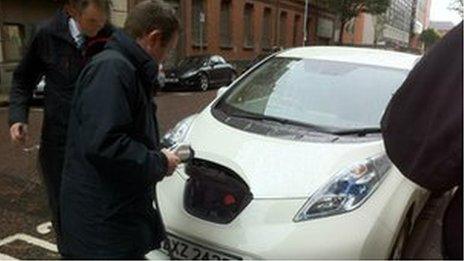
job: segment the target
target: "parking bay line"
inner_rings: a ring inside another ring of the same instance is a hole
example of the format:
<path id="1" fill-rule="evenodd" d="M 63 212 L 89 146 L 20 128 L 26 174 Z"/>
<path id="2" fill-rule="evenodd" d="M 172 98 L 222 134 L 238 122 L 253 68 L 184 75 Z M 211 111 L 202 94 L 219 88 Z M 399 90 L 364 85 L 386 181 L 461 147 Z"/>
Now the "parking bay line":
<path id="1" fill-rule="evenodd" d="M 17 240 L 20 240 L 36 246 L 49 250 L 49 251 L 57 253 L 58 251 L 57 246 L 54 244 L 49 242 L 42 239 L 36 238 L 26 234 L 21 233 L 11 236 L 7 237 L 1 240 L 0 241 L 0 246 L 2 246 L 13 242 Z"/>
<path id="2" fill-rule="evenodd" d="M 51 232 L 52 224 L 49 220 L 48 222 L 43 223 L 36 227 L 37 231 L 37 232 L 43 235 L 47 234 Z"/>
<path id="3" fill-rule="evenodd" d="M 0 260 L 20 260 L 18 259 L 14 258 L 10 256 L 0 253 Z"/>
<path id="4" fill-rule="evenodd" d="M 43 108 L 37 107 L 32 107 L 31 106 L 30 111 L 35 112 L 43 112 L 44 110 Z M 0 107 L 0 111 L 9 111 L 9 107 Z"/>

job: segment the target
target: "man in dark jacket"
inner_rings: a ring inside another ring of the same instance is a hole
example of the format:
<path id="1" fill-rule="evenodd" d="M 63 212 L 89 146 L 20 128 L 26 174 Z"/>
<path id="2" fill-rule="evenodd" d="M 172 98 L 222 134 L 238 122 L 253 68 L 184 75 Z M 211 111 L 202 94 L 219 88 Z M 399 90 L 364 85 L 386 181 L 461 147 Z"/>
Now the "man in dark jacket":
<path id="1" fill-rule="evenodd" d="M 41 146 L 39 158 L 43 179 L 47 192 L 52 215 L 52 221 L 60 248 L 59 195 L 69 112 L 75 83 L 80 72 L 91 54 L 99 52 L 102 48 L 101 42 L 106 40 L 112 32 L 112 28 L 106 24 L 110 6 L 109 0 L 67 0 L 65 8 L 61 10 L 50 20 L 40 27 L 29 48 L 13 75 L 13 84 L 10 96 L 10 109 L 9 120 L 11 139 L 16 142 L 22 143 L 26 140 L 29 106 L 33 91 L 41 78 L 45 75 L 46 85 L 44 107 L 44 117 L 42 129 Z"/>
<path id="2" fill-rule="evenodd" d="M 157 84 L 158 62 L 162 62 L 169 51 L 177 44 L 179 24 L 173 9 L 162 1 L 148 0 L 137 5 L 128 17 L 123 31 L 116 31 L 105 50 L 95 57 L 84 69 L 78 79 L 71 111 L 61 194 L 61 212 L 63 243 L 63 256 L 75 259 L 141 259 L 151 250 L 160 247 L 160 243 L 165 237 L 164 227 L 158 210 L 153 207 L 153 200 L 155 196 L 155 184 L 173 172 L 180 160 L 175 154 L 166 150 L 160 152 L 158 126 L 155 114 L 156 106 L 153 101 L 153 88 Z"/>
<path id="3" fill-rule="evenodd" d="M 463 213 L 462 191 L 463 169 L 463 68 L 463 25 L 462 23 L 444 37 L 430 52 L 426 54 L 413 70 L 403 85 L 393 97 L 382 120 L 382 130 L 388 155 L 405 176 L 421 186 L 434 192 L 439 193 L 458 188 L 446 211 L 443 224 L 444 257 L 463 260 Z"/>

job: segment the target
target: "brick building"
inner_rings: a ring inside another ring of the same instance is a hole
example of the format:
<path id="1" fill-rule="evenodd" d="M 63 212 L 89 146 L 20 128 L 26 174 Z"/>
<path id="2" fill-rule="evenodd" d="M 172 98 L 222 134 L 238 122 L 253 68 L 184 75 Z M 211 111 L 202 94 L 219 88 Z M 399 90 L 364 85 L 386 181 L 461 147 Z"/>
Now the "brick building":
<path id="1" fill-rule="evenodd" d="M 182 31 L 178 46 L 171 54 L 167 65 L 173 64 L 183 57 L 201 54 L 219 54 L 240 67 L 256 57 L 257 55 L 271 51 L 275 47 L 281 47 L 286 48 L 303 45 L 305 0 L 164 0 L 175 8 L 181 21 Z M 54 14 L 58 7 L 53 0 L 0 0 L 0 26 L 2 30 L 0 45 L 0 93 L 7 93 L 11 84 L 11 76 L 38 24 Z M 336 17 L 318 4 L 319 0 L 309 0 L 307 31 L 307 40 L 309 45 L 326 45 L 333 44 L 336 26 Z M 129 12 L 140 0 L 113 0 L 112 22 L 117 26 L 122 26 Z"/>
<path id="2" fill-rule="evenodd" d="M 418 49 L 423 49 L 423 44 L 420 40 L 420 35 L 425 29 L 429 28 L 430 24 L 430 16 L 431 0 L 414 0 L 413 8 L 414 8 L 413 18 L 411 26 L 410 47 Z"/>
<path id="3" fill-rule="evenodd" d="M 305 0 L 167 0 L 177 9 L 182 25 L 182 32 L 178 47 L 172 55 L 169 63 L 173 63 L 181 57 L 203 54 L 218 54 L 223 56 L 228 60 L 239 65 L 243 64 L 253 59 L 261 53 L 270 51 L 275 47 L 281 47 L 286 48 L 303 45 L 304 33 L 304 20 Z M 329 44 L 333 42 L 333 30 L 335 17 L 316 5 L 317 0 L 311 0 L 309 6 L 308 29 L 308 44 Z M 140 0 L 129 0 L 128 5 L 129 10 Z"/>
<path id="4" fill-rule="evenodd" d="M 383 45 L 389 47 L 410 47 L 416 49 L 422 49 L 422 44 L 418 41 L 419 36 L 423 29 L 428 27 L 429 23 L 431 0 L 392 0 L 390 6 L 385 14 L 377 16 L 363 13 L 346 25 L 343 40 L 343 44 L 364 45 L 370 46 L 373 45 Z M 338 32 L 334 35 L 338 37 Z M 335 40 L 338 41 L 337 37 Z"/>

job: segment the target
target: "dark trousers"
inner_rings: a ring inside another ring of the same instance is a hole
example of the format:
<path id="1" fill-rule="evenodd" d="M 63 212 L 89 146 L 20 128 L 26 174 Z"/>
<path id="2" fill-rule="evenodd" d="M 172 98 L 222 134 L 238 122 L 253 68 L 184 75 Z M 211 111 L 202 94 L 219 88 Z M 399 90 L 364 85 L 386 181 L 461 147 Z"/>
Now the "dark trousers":
<path id="1" fill-rule="evenodd" d="M 60 213 L 60 205 L 59 201 L 60 195 L 61 181 L 64 159 L 64 148 L 62 148 L 45 144 L 41 144 L 41 147 L 39 153 L 39 163 L 44 185 L 47 193 L 48 201 L 52 216 L 52 223 L 56 236 L 58 249 L 60 249 L 61 244 Z"/>

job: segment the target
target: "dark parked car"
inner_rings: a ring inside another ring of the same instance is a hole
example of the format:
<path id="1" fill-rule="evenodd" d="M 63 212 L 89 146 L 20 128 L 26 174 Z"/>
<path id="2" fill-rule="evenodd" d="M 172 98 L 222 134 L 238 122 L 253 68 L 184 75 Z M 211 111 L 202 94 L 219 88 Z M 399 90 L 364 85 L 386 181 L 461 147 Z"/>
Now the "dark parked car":
<path id="1" fill-rule="evenodd" d="M 200 90 L 205 91 L 214 87 L 221 87 L 229 84 L 235 79 L 237 74 L 235 67 L 226 61 L 223 57 L 216 55 L 203 55 L 201 56 L 196 56 L 188 57 L 180 61 L 176 68 L 165 71 L 165 82 L 163 90 L 185 89 L 188 90 Z"/>
<path id="2" fill-rule="evenodd" d="M 247 71 L 265 59 L 272 55 L 271 53 L 263 53 L 258 55 L 249 63 L 248 64 L 243 71 L 243 72 Z"/>

